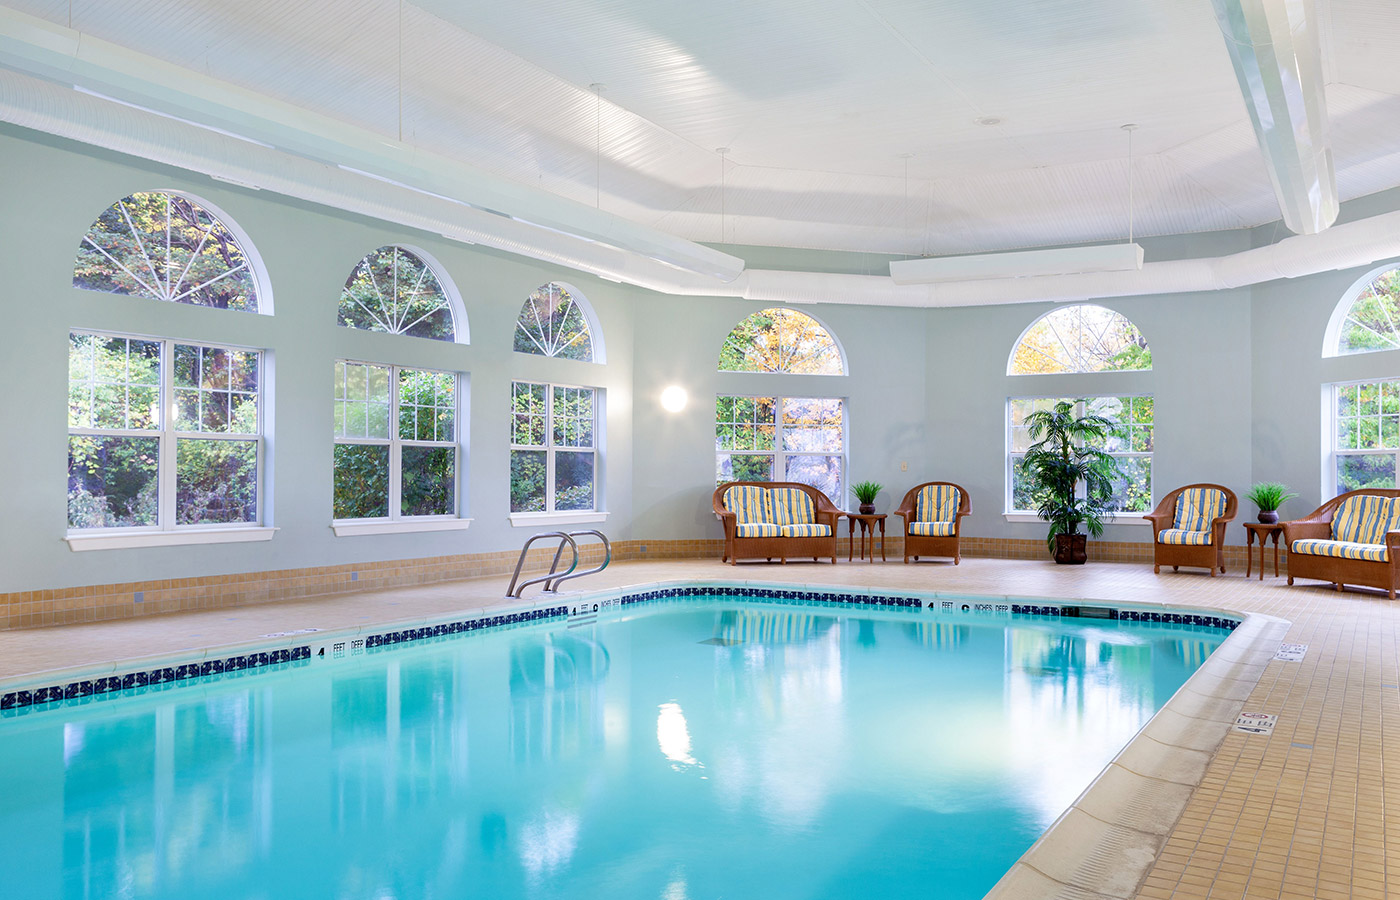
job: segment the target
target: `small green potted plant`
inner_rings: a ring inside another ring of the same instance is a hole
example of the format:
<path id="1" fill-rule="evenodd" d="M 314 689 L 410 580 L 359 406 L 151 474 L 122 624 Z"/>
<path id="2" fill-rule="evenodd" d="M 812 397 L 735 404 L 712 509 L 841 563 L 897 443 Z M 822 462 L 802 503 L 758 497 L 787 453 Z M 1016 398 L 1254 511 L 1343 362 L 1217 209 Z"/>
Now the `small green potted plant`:
<path id="1" fill-rule="evenodd" d="M 873 514 L 875 510 L 874 501 L 884 486 L 876 482 L 867 480 L 853 484 L 850 491 L 855 497 L 859 504 L 858 512 L 863 515 Z"/>
<path id="2" fill-rule="evenodd" d="M 1285 484 L 1277 482 L 1261 482 L 1253 485 L 1246 494 L 1246 498 L 1255 503 L 1259 510 L 1258 515 L 1258 522 L 1266 524 L 1275 524 L 1279 521 L 1278 510 L 1282 503 L 1299 495 L 1295 492 L 1291 492 Z"/>
<path id="3" fill-rule="evenodd" d="M 1057 564 L 1083 564 L 1087 559 L 1087 536 L 1100 537 L 1104 528 L 1104 517 L 1114 509 L 1114 484 L 1121 475 L 1117 460 L 1103 449 L 1114 423 L 1104 417 L 1092 414 L 1075 416 L 1076 401 L 1059 401 L 1053 409 L 1033 412 L 1024 420 L 1030 437 L 1035 442 L 1027 450 L 1021 464 L 1039 504 L 1036 514 L 1050 525 L 1046 540 Z M 1089 535 L 1079 532 L 1081 524 Z"/>

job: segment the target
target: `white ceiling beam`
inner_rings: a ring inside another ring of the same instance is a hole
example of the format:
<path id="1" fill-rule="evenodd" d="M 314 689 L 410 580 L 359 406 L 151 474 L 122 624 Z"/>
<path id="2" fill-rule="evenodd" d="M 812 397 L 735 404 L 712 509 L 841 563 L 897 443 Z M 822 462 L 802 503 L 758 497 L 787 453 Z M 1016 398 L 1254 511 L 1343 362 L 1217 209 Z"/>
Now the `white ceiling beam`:
<path id="1" fill-rule="evenodd" d="M 1215 11 L 1286 226 L 1296 234 L 1315 234 L 1331 226 L 1338 214 L 1339 202 L 1333 160 L 1327 133 L 1327 114 L 1318 23 L 1312 0 L 1213 0 Z"/>

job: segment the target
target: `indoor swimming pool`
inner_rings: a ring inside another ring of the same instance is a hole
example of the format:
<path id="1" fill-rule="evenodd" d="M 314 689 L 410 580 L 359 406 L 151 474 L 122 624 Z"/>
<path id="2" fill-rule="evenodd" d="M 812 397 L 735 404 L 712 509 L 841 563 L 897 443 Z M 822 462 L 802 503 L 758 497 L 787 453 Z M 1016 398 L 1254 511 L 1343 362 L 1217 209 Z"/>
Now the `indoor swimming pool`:
<path id="1" fill-rule="evenodd" d="M 655 898 L 661 900 L 713 898 L 982 897 L 1229 634 L 1234 622 L 1163 613 L 1162 622 L 1076 617 L 1065 611 L 954 602 L 811 602 L 792 592 L 762 591 L 736 597 L 667 591 L 500 625 L 321 640 L 282 656 L 203 670 L 152 669 L 125 688 L 40 702 L 10 693 L 0 728 L 0 827 L 10 859 L 4 892 L 9 897 L 118 898 Z"/>

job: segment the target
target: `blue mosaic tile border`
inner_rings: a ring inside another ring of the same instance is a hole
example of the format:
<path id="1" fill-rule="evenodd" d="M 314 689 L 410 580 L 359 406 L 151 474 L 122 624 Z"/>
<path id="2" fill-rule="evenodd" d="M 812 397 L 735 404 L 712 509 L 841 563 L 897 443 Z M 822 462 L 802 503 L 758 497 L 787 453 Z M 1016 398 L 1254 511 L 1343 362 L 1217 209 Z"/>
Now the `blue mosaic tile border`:
<path id="1" fill-rule="evenodd" d="M 370 635 L 363 638 L 365 650 L 371 650 L 406 643 L 447 637 L 479 630 L 534 622 L 568 615 L 568 607 L 559 606 L 471 619 L 465 619 L 453 622 Z"/>
<path id="2" fill-rule="evenodd" d="M 1091 604 L 1038 605 L 1000 601 L 977 600 L 973 598 L 924 600 L 916 597 L 889 596 L 796 590 L 710 586 L 705 587 L 665 589 L 621 596 L 620 603 L 624 606 L 650 601 L 696 597 L 738 597 L 774 602 L 818 603 L 827 605 L 920 608 L 956 611 L 1007 613 L 1011 615 L 1095 619 L 1190 625 L 1233 631 L 1242 622 L 1232 617 L 1096 606 Z M 1081 614 L 1085 609 L 1095 611 L 1087 616 Z"/>
<path id="3" fill-rule="evenodd" d="M 197 678 L 216 680 L 262 671 L 276 671 L 308 664 L 313 657 L 310 645 L 233 655 L 225 658 L 143 670 L 50 686 L 10 692 L 0 695 L 0 716 L 8 717 L 57 706 L 80 705 L 117 696 L 129 696 L 182 686 Z M 449 623 L 368 635 L 358 639 L 366 649 L 384 648 L 408 642 L 439 638 L 491 628 L 520 624 L 567 615 L 568 608 L 562 606 L 454 621 Z"/>
<path id="4" fill-rule="evenodd" d="M 830 605 L 896 607 L 921 609 L 924 605 L 924 600 L 915 597 L 879 596 L 860 594 L 755 588 L 717 587 L 695 587 L 657 590 L 621 596 L 620 601 L 623 606 L 657 600 L 699 597 L 738 597 L 775 602 L 821 603 Z"/>
<path id="5" fill-rule="evenodd" d="M 195 678 L 218 678 L 235 677 L 257 671 L 279 670 L 304 664 L 312 657 L 309 645 L 275 650 L 234 655 L 223 658 L 155 668 L 37 688 L 10 692 L 0 695 L 0 715 L 13 715 L 40 706 L 47 708 L 54 704 L 79 705 L 116 696 L 146 693 L 178 686 Z"/>

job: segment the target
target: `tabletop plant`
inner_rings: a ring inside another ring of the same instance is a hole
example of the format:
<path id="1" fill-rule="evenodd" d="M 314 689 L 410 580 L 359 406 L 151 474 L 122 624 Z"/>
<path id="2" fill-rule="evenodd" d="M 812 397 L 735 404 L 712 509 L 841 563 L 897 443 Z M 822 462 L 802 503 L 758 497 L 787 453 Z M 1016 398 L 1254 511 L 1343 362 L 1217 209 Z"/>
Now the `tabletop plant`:
<path id="1" fill-rule="evenodd" d="M 1277 482 L 1260 482 L 1253 485 L 1246 494 L 1246 498 L 1255 503 L 1259 510 L 1258 521 L 1267 524 L 1274 524 L 1278 522 L 1278 510 L 1285 501 L 1299 495 L 1295 492 L 1291 492 L 1285 484 Z"/>
<path id="2" fill-rule="evenodd" d="M 1114 425 L 1108 418 L 1091 414 L 1075 416 L 1076 401 L 1060 401 L 1052 409 L 1035 411 L 1026 417 L 1025 425 L 1033 442 L 1020 463 L 1038 502 L 1037 515 L 1049 524 L 1047 543 L 1057 563 L 1082 564 L 1087 559 L 1085 534 L 1080 533 L 1081 526 L 1094 538 L 1102 534 L 1105 518 L 1114 507 L 1114 484 L 1121 474 L 1117 460 L 1103 449 Z"/>
<path id="3" fill-rule="evenodd" d="M 874 500 L 883 488 L 882 484 L 868 480 L 853 484 L 850 490 L 859 503 L 859 513 L 864 514 L 870 514 L 874 512 Z"/>

